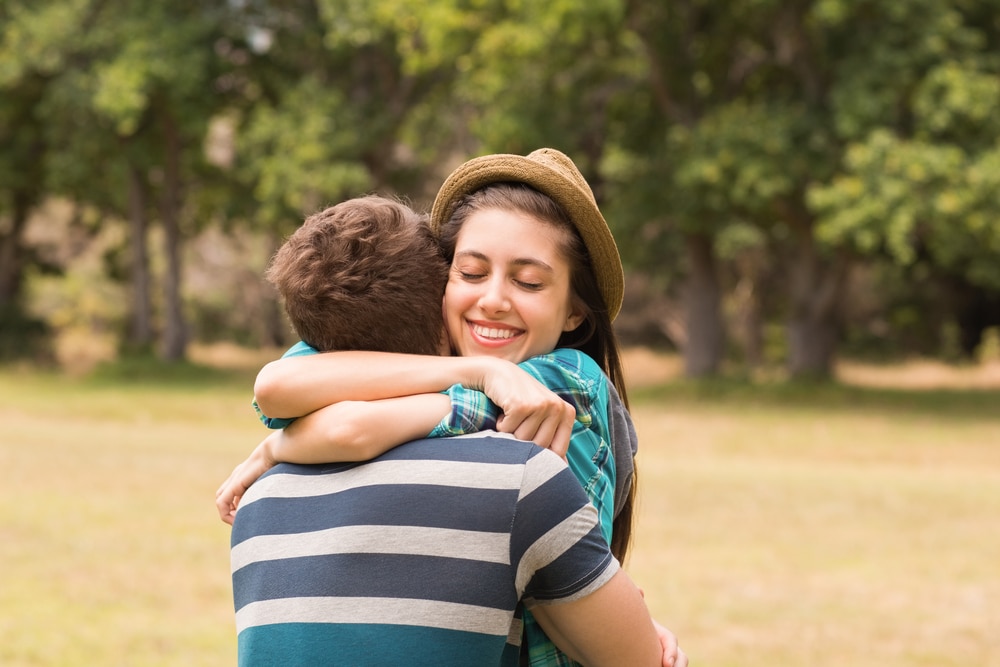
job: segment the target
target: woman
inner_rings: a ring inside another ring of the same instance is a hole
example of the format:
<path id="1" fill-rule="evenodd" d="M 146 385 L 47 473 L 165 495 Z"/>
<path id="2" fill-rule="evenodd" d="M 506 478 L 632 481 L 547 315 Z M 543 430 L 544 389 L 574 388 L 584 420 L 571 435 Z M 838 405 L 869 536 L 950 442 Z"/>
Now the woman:
<path id="1" fill-rule="evenodd" d="M 585 180 L 567 155 L 545 148 L 526 156 L 492 155 L 470 160 L 448 176 L 435 201 L 430 219 L 451 267 L 444 299 L 445 322 L 454 351 L 467 359 L 382 355 L 375 353 L 337 353 L 276 361 L 262 370 L 254 390 L 263 414 L 292 417 L 330 409 L 322 407 L 346 400 L 375 400 L 450 389 L 454 407 L 432 434 L 449 435 L 448 422 L 464 409 L 462 384 L 484 388 L 504 411 L 496 427 L 520 438 L 544 442 L 556 429 L 530 417 L 532 412 L 518 401 L 517 383 L 485 379 L 474 359 L 491 356 L 517 364 L 544 354 L 563 374 L 564 385 L 573 387 L 578 414 L 566 454 L 569 464 L 600 513 L 603 531 L 619 561 L 626 557 L 632 526 L 634 437 L 625 409 L 625 393 L 619 347 L 611 323 L 621 307 L 623 292 L 622 268 L 614 240 Z M 530 620 L 526 624 L 526 645 L 532 664 L 566 664 L 566 659 Z M 321 455 L 298 456 L 293 442 L 284 447 L 279 460 L 303 462 L 346 460 L 352 457 L 318 429 L 313 440 L 326 446 Z M 398 403 L 387 414 L 356 423 L 369 436 L 385 424 L 400 422 Z M 386 437 L 382 451 L 403 442 Z M 612 422 L 625 437 L 612 437 Z M 300 428 L 299 442 L 308 441 Z"/>

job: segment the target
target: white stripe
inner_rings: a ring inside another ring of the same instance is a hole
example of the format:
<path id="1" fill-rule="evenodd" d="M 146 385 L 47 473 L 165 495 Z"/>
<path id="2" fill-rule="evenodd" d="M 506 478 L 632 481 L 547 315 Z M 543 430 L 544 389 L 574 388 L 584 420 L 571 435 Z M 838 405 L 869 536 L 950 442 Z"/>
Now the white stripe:
<path id="1" fill-rule="evenodd" d="M 481 633 L 506 637 L 511 628 L 512 611 L 464 604 L 413 599 L 349 597 L 304 597 L 260 601 L 248 604 L 236 613 L 237 633 L 251 627 L 282 623 L 382 624 L 433 627 Z"/>
<path id="2" fill-rule="evenodd" d="M 507 638 L 507 643 L 517 647 L 521 646 L 522 640 L 523 628 L 524 624 L 522 619 L 513 618 L 510 627 Z"/>
<path id="3" fill-rule="evenodd" d="M 546 449 L 540 452 L 526 462 L 524 478 L 520 491 L 518 501 L 546 483 L 560 472 L 567 468 L 567 462 L 551 451 Z"/>
<path id="4" fill-rule="evenodd" d="M 547 566 L 573 546 L 589 532 L 598 522 L 597 510 L 591 505 L 587 503 L 532 544 L 526 551 L 519 564 L 515 582 L 516 591 L 519 597 L 524 595 L 526 585 L 538 570 Z"/>
<path id="5" fill-rule="evenodd" d="M 241 508 L 265 497 L 291 498 L 324 495 L 367 486 L 393 484 L 432 484 L 452 487 L 507 490 L 520 488 L 524 464 L 493 464 L 478 462 L 461 462 L 437 460 L 391 461 L 375 461 L 347 470 L 318 475 L 275 474 L 260 479 L 252 485 L 240 502 Z"/>
<path id="6" fill-rule="evenodd" d="M 521 442 L 529 442 L 520 439 L 509 433 L 492 430 L 484 430 L 470 433 L 466 433 L 447 437 L 450 439 L 461 438 L 467 439 L 474 438 L 502 438 L 509 439 Z"/>
<path id="7" fill-rule="evenodd" d="M 369 526 L 361 525 L 340 527 L 304 533 L 254 536 L 233 547 L 231 554 L 231 565 L 233 573 L 251 563 L 287 558 L 348 553 L 375 553 L 438 556 L 460 556 L 473 560 L 505 564 L 509 563 L 510 534 L 411 526 Z"/>

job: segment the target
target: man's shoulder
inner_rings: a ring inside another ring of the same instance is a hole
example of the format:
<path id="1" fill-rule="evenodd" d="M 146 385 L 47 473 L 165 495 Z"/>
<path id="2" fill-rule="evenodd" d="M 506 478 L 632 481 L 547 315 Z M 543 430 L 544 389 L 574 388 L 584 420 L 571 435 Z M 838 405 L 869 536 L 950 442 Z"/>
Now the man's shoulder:
<path id="1" fill-rule="evenodd" d="M 411 441 L 386 452 L 375 460 L 431 460 L 465 462 L 500 463 L 522 463 L 541 449 L 533 443 L 520 440 L 509 434 L 488 430 L 468 434 L 438 438 L 428 438 Z"/>
<path id="2" fill-rule="evenodd" d="M 342 473 L 377 463 L 420 463 L 425 464 L 470 463 L 520 465 L 542 452 L 547 451 L 530 442 L 520 440 L 509 434 L 492 431 L 483 431 L 471 434 L 438 438 L 426 438 L 411 441 L 398 446 L 369 461 L 348 463 L 303 464 L 279 463 L 267 471 L 264 476 L 286 474 L 312 476 Z"/>

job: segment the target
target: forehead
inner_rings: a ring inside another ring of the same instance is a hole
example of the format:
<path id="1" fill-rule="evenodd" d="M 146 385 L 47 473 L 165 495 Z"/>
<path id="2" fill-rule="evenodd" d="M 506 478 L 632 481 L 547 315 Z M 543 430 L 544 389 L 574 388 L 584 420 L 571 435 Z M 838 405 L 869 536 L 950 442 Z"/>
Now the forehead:
<path id="1" fill-rule="evenodd" d="M 525 252 L 551 257 L 565 257 L 568 244 L 568 231 L 553 223 L 520 211 L 493 209 L 484 209 L 475 212 L 468 217 L 462 226 L 456 238 L 456 252 L 460 252 L 465 248 L 475 248 L 478 252 L 520 249 Z"/>

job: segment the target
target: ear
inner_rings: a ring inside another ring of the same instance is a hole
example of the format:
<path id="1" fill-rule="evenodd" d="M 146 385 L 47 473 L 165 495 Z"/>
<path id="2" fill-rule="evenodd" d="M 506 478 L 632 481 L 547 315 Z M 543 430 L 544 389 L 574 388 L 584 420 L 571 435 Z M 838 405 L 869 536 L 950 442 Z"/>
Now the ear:
<path id="1" fill-rule="evenodd" d="M 563 331 L 574 331 L 585 320 L 587 312 L 585 307 L 574 297 L 571 301 L 571 308 L 563 327 Z"/>

